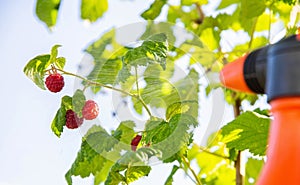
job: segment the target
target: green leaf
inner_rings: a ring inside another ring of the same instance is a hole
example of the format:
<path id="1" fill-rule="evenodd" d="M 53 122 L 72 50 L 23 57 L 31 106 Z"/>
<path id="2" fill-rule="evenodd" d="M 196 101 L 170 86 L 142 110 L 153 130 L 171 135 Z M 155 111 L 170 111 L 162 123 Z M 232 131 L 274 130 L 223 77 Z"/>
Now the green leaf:
<path id="1" fill-rule="evenodd" d="M 113 53 L 122 48 L 122 46 L 118 45 L 115 40 L 115 36 L 116 32 L 115 29 L 111 29 L 111 30 L 104 34 L 90 45 L 89 45 L 87 49 L 85 49 L 86 52 L 92 55 L 96 63 L 103 60 L 104 59 L 109 59 Z M 112 47 L 112 51 L 107 50 L 108 47 Z"/>
<path id="2" fill-rule="evenodd" d="M 140 38 L 141 40 L 145 40 L 150 37 L 157 34 L 162 33 L 166 34 L 167 42 L 170 46 L 173 46 L 175 41 L 176 41 L 176 37 L 174 35 L 173 29 L 173 24 L 171 24 L 167 22 L 159 22 L 149 21 L 148 23 L 145 31 Z"/>
<path id="3" fill-rule="evenodd" d="M 81 17 L 82 19 L 86 19 L 90 21 L 91 22 L 95 22 L 98 18 L 102 17 L 105 12 L 107 11 L 108 7 L 108 1 L 106 0 L 82 0 L 81 3 Z"/>
<path id="4" fill-rule="evenodd" d="M 80 117 L 82 117 L 82 109 L 85 103 L 86 99 L 84 94 L 82 90 L 78 89 L 74 94 L 72 99 L 73 107 L 73 111 Z"/>
<path id="5" fill-rule="evenodd" d="M 219 43 L 221 38 L 220 37 L 220 33 L 218 33 L 215 29 L 211 28 L 206 28 L 208 29 L 203 30 L 201 36 L 200 34 L 200 38 L 202 42 L 207 44 L 207 45 L 210 50 L 214 50 L 218 48 L 219 47 Z"/>
<path id="6" fill-rule="evenodd" d="M 220 166 L 214 166 L 216 167 L 212 173 L 207 175 L 205 178 L 201 178 L 201 181 L 204 183 L 202 184 L 211 185 L 235 185 L 235 171 L 236 171 L 231 165 L 227 164 L 222 164 L 222 163 L 218 165 Z"/>
<path id="7" fill-rule="evenodd" d="M 102 127 L 98 126 L 93 126 L 87 133 L 83 139 L 80 150 L 77 155 L 76 159 L 72 165 L 71 169 L 66 173 L 66 178 L 69 183 L 72 176 L 76 176 L 87 177 L 91 174 L 95 175 L 101 171 L 109 171 L 105 168 L 110 168 L 110 165 L 105 165 L 105 163 L 109 162 L 103 153 L 107 152 L 113 149 L 113 147 L 117 144 L 118 140 L 113 137 L 106 132 Z"/>
<path id="8" fill-rule="evenodd" d="M 190 6 L 196 3 L 199 3 L 199 5 L 204 5 L 208 3 L 208 0 L 181 0 L 181 5 L 186 6 Z"/>
<path id="9" fill-rule="evenodd" d="M 130 151 L 126 152 L 112 167 L 107 179 L 105 182 L 105 185 L 117 185 L 122 182 L 123 183 L 128 184 L 144 176 L 148 176 L 151 170 L 151 167 L 146 165 L 146 164 L 152 156 L 158 156 L 161 154 L 160 153 L 153 149 L 149 148 L 141 148 L 136 151 L 137 152 Z"/>
<path id="10" fill-rule="evenodd" d="M 150 121 L 146 126 L 146 134 L 144 139 L 145 143 L 151 143 L 154 149 L 162 151 L 162 160 L 165 160 L 173 156 L 183 148 L 183 147 L 188 145 L 192 134 L 191 133 L 190 129 L 197 126 L 198 124 L 194 117 L 186 114 L 177 114 L 172 117 L 169 122 L 161 121 Z M 171 163 L 172 161 L 167 160 Z"/>
<path id="11" fill-rule="evenodd" d="M 176 102 L 172 104 L 169 106 L 168 107 L 166 111 L 166 119 L 167 121 L 172 117 L 177 114 L 180 114 L 185 113 L 190 109 L 190 105 L 195 103 L 198 104 L 198 101 L 188 100 L 180 102 Z"/>
<path id="12" fill-rule="evenodd" d="M 103 182 L 105 182 L 105 180 L 106 180 L 111 168 L 114 164 L 114 162 L 108 161 L 106 161 L 106 162 L 100 171 L 99 170 L 95 176 L 94 180 L 94 184 L 97 185 Z"/>
<path id="13" fill-rule="evenodd" d="M 150 173 L 151 169 L 151 167 L 149 166 L 131 166 L 133 167 L 129 167 L 126 171 L 125 174 L 126 182 L 129 183 L 133 182 L 140 178 L 141 177 L 146 176 Z"/>
<path id="14" fill-rule="evenodd" d="M 152 63 L 157 63 L 161 65 L 164 70 L 166 69 L 166 60 L 167 56 L 168 48 L 167 38 L 165 34 L 161 33 L 152 36 L 148 38 L 143 42 L 141 46 L 135 48 L 128 51 L 125 55 L 123 59 L 123 61 L 127 64 L 129 64 L 136 67 L 139 66 L 145 66 Z"/>
<path id="15" fill-rule="evenodd" d="M 120 56 L 124 55 L 127 50 L 116 42 L 114 38 L 115 38 L 115 30 L 113 29 L 106 33 L 100 38 L 90 45 L 85 51 L 92 55 L 95 61 L 95 65 L 92 71 L 87 77 L 90 80 L 96 81 L 96 82 L 104 84 L 109 84 L 114 85 L 120 82 L 125 82 L 130 75 L 130 67 L 122 62 Z M 100 90 L 100 86 L 94 86 L 92 89 L 95 94 Z"/>
<path id="16" fill-rule="evenodd" d="M 266 8 L 265 1 L 263 0 L 241 0 L 241 16 L 245 18 L 252 18 L 257 17 L 262 14 L 265 10 Z"/>
<path id="17" fill-rule="evenodd" d="M 270 17 L 270 13 L 267 13 L 265 12 L 259 16 L 256 24 L 255 30 L 258 31 L 264 31 L 269 30 L 270 23 L 271 24 L 276 22 L 276 18 L 272 15 Z"/>
<path id="18" fill-rule="evenodd" d="M 297 0 L 278 0 L 276 1 L 281 1 L 290 5 L 295 5 L 297 1 Z M 298 1 L 298 2 L 299 2 L 300 1 Z"/>
<path id="19" fill-rule="evenodd" d="M 217 144 L 211 147 L 212 148 L 213 147 L 218 148 L 218 150 L 213 152 L 209 153 L 210 152 L 210 148 L 205 149 L 209 152 L 205 152 L 201 150 L 201 149 L 198 145 L 194 144 L 193 144 L 192 148 L 188 151 L 188 159 L 191 160 L 196 159 L 196 161 L 198 165 L 200 168 L 199 176 L 213 174 L 214 170 L 223 164 L 226 164 L 227 162 L 225 158 L 220 157 L 216 155 L 211 155 L 214 154 L 218 154 L 221 156 L 225 156 L 226 151 L 225 146 L 226 145 L 222 146 L 222 143 L 217 143 Z"/>
<path id="20" fill-rule="evenodd" d="M 65 119 L 66 113 L 66 111 L 72 109 L 73 106 L 72 101 L 72 97 L 68 96 L 64 96 L 61 101 L 61 105 L 56 114 L 54 119 L 53 120 L 51 124 L 51 128 L 55 135 L 59 137 L 63 131 L 63 126 L 65 126 L 66 122 L 66 117 Z"/>
<path id="21" fill-rule="evenodd" d="M 27 77 L 31 79 L 38 87 L 44 90 L 45 90 L 44 81 L 44 76 L 48 67 L 52 64 L 53 64 L 62 70 L 65 64 L 65 59 L 62 57 L 57 58 L 57 54 L 58 54 L 57 48 L 61 46 L 59 45 L 54 45 L 51 50 L 51 55 L 47 54 L 45 55 L 41 55 L 37 56 L 29 61 L 24 68 L 23 71 Z"/>
<path id="22" fill-rule="evenodd" d="M 209 143 L 207 147 L 201 147 L 194 143 L 191 149 L 189 149 L 187 157 L 189 161 L 193 161 L 195 159 L 200 169 L 198 176 L 201 177 L 202 184 L 213 185 L 235 185 L 235 170 L 232 165 L 231 161 L 227 159 L 228 154 L 228 150 L 225 144 L 221 142 L 222 136 L 217 133 L 213 133 L 210 137 L 208 143 Z"/>
<path id="23" fill-rule="evenodd" d="M 253 38 L 252 42 L 251 49 L 256 49 L 267 45 L 268 44 L 268 40 L 267 38 L 262 36 L 263 37 L 257 37 Z"/>
<path id="24" fill-rule="evenodd" d="M 132 139 L 135 135 L 134 126 L 135 128 L 135 123 L 132 121 L 124 121 L 122 122 L 121 122 L 116 130 L 113 135 L 115 135 L 113 136 L 121 142 L 130 145 Z"/>
<path id="25" fill-rule="evenodd" d="M 59 0 L 37 0 L 36 5 L 36 14 L 39 19 L 45 23 L 48 27 L 49 28 L 55 26 L 57 19 L 58 13 L 58 9 L 59 11 L 61 1 Z"/>
<path id="26" fill-rule="evenodd" d="M 114 85 L 117 83 L 117 79 L 120 69 L 121 71 L 122 65 L 122 61 L 117 59 L 112 59 L 110 60 L 102 61 L 96 64 L 94 68 L 91 72 L 87 77 L 88 79 L 98 83 L 105 84 L 109 84 Z M 96 93 L 100 90 L 100 86 L 94 86 L 92 89 L 94 93 Z"/>
<path id="27" fill-rule="evenodd" d="M 283 2 L 284 1 L 277 0 L 279 1 L 275 1 L 275 3 L 269 8 L 272 10 L 274 15 L 280 15 L 280 20 L 282 20 L 286 26 L 288 24 L 290 20 L 290 16 L 293 6 L 290 5 Z"/>
<path id="28" fill-rule="evenodd" d="M 146 104 L 150 104 L 152 106 L 159 108 L 166 108 L 172 104 L 178 102 L 187 100 L 198 101 L 199 84 L 198 83 L 198 74 L 195 70 L 191 70 L 189 74 L 185 78 L 181 79 L 176 82 L 172 83 L 167 79 L 172 78 L 168 76 L 174 72 L 166 70 L 166 73 L 161 71 L 157 70 L 151 66 L 149 66 L 146 70 L 144 75 L 144 79 L 147 83 L 146 88 L 140 89 L 142 97 Z M 187 114 L 190 114 L 197 117 L 198 113 L 198 104 L 189 105 L 191 106 Z M 142 114 L 142 104 L 134 99 L 133 100 L 135 109 L 138 113 Z"/>
<path id="29" fill-rule="evenodd" d="M 245 185 L 251 185 L 255 184 L 258 177 L 259 177 L 260 171 L 261 171 L 264 164 L 264 162 L 263 160 L 259 160 L 251 158 L 248 158 L 248 160 L 246 164 L 246 172 L 245 181 Z M 252 181 L 252 183 L 249 182 L 250 178 Z"/>
<path id="30" fill-rule="evenodd" d="M 144 19 L 149 20 L 153 20 L 160 15 L 162 8 L 165 4 L 166 4 L 167 0 L 156 0 L 151 4 L 150 8 L 143 12 L 141 15 Z"/>
<path id="31" fill-rule="evenodd" d="M 171 172 L 166 181 L 164 185 L 172 185 L 173 181 L 173 177 L 175 173 L 176 173 L 179 168 L 178 166 L 174 165 Z"/>
<path id="32" fill-rule="evenodd" d="M 229 6 L 240 2 L 240 0 L 222 0 L 219 5 L 217 9 L 219 9 L 217 10 L 223 9 Z"/>
<path id="33" fill-rule="evenodd" d="M 49 61 L 50 57 L 50 55 L 40 55 L 30 60 L 24 68 L 23 71 L 26 75 L 29 78 L 40 88 L 44 90 L 45 90 L 44 81 L 44 74 L 47 72 L 45 71 L 50 64 L 48 61 Z"/>
<path id="34" fill-rule="evenodd" d="M 50 63 L 54 63 L 57 57 L 58 53 L 58 48 L 62 46 L 60 45 L 54 45 L 51 49 L 50 60 L 49 61 Z"/>
<path id="35" fill-rule="evenodd" d="M 267 146 L 267 141 L 270 123 L 270 118 L 264 116 L 257 113 L 248 111 L 244 113 L 239 116 L 234 120 L 226 125 L 222 129 L 222 135 L 224 136 L 223 140 L 227 145 L 228 148 L 235 148 L 238 150 L 245 150 L 247 149 L 255 155 L 259 155 L 261 156 L 265 155 Z"/>
<path id="36" fill-rule="evenodd" d="M 55 66 L 59 68 L 59 69 L 63 69 L 65 65 L 66 61 L 67 60 L 63 57 L 58 57 L 57 59 L 56 57 L 55 63 L 54 61 Z"/>
<path id="37" fill-rule="evenodd" d="M 53 64 L 60 69 L 63 69 L 66 62 L 64 57 L 57 57 L 58 55 L 58 48 L 62 46 L 60 45 L 54 45 L 51 50 L 51 52 L 49 62 L 51 64 Z"/>
<path id="38" fill-rule="evenodd" d="M 126 65 L 123 61 L 122 64 L 122 68 L 119 72 L 117 78 L 117 82 L 121 82 L 125 83 L 131 75 L 130 71 L 131 69 L 130 65 Z"/>
<path id="39" fill-rule="evenodd" d="M 182 43 L 178 49 L 180 51 L 184 52 L 184 54 L 188 54 L 191 56 L 190 59 L 190 65 L 199 63 L 204 67 L 212 67 L 212 66 L 216 60 L 215 55 L 212 51 L 201 42 L 198 37 L 194 37 L 192 40 L 188 40 Z"/>

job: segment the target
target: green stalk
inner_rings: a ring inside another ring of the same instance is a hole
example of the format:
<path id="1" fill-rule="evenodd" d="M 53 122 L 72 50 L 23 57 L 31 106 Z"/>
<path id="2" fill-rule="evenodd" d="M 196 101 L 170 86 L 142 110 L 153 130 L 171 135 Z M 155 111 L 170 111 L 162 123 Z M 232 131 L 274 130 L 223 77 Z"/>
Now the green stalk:
<path id="1" fill-rule="evenodd" d="M 97 82 L 93 81 L 78 75 L 70 72 L 65 71 L 61 69 L 55 69 L 58 71 L 62 72 L 63 74 L 76 77 L 84 81 L 89 85 L 94 86 L 99 86 L 113 90 L 127 95 L 137 99 L 137 100 L 141 102 L 143 106 L 146 110 L 150 117 L 152 116 L 152 115 L 149 109 L 145 103 L 141 98 L 139 94 L 137 95 L 131 93 L 114 87 Z"/>

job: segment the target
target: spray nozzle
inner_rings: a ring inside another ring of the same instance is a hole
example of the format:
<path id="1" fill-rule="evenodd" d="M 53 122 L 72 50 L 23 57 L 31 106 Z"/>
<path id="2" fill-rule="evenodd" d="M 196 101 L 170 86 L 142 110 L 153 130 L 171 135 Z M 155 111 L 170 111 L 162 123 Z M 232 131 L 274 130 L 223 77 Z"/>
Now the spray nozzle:
<path id="1" fill-rule="evenodd" d="M 220 79 L 224 86 L 239 91 L 256 93 L 261 94 L 267 94 L 269 101 L 276 98 L 281 97 L 300 96 L 300 42 L 296 39 L 296 35 L 284 39 L 274 44 L 256 50 L 240 58 L 233 62 L 226 65 L 220 73 Z"/>

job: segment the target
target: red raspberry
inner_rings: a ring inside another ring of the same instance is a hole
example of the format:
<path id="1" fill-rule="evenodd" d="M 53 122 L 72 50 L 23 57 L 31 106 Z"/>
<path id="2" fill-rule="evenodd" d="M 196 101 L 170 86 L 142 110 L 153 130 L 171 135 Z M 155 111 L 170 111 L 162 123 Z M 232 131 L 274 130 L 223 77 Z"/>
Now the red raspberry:
<path id="1" fill-rule="evenodd" d="M 46 79 L 45 83 L 47 87 L 49 90 L 50 91 L 56 93 L 61 91 L 64 86 L 64 80 L 63 76 L 57 73 L 53 74 L 50 74 Z"/>
<path id="2" fill-rule="evenodd" d="M 84 106 L 82 110 L 82 114 L 84 119 L 88 120 L 92 120 L 96 118 L 98 116 L 99 112 L 99 108 L 97 104 L 97 103 L 92 100 L 87 100 L 89 101 L 86 101 Z"/>
<path id="3" fill-rule="evenodd" d="M 136 151 L 137 146 L 142 138 L 142 136 L 140 135 L 136 135 L 135 138 L 132 139 L 131 144 L 131 149 L 134 151 Z"/>
<path id="4" fill-rule="evenodd" d="M 67 110 L 66 115 L 66 127 L 70 129 L 74 129 L 77 128 L 82 125 L 83 121 L 83 118 L 79 118 L 76 113 L 72 110 Z"/>

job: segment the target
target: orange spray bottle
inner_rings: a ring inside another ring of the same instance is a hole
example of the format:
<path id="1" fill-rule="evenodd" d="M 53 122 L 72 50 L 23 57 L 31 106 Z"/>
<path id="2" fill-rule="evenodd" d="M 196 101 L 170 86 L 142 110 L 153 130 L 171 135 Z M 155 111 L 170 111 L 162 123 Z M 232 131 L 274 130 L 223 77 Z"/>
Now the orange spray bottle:
<path id="1" fill-rule="evenodd" d="M 240 91 L 263 94 L 267 94 L 270 105 L 273 118 L 271 125 L 268 143 L 267 156 L 267 161 L 260 175 L 257 185 L 300 185 L 300 43 L 295 35 L 282 40 L 275 44 L 256 50 L 241 58 L 225 66 L 220 74 L 221 81 L 225 87 Z"/>

